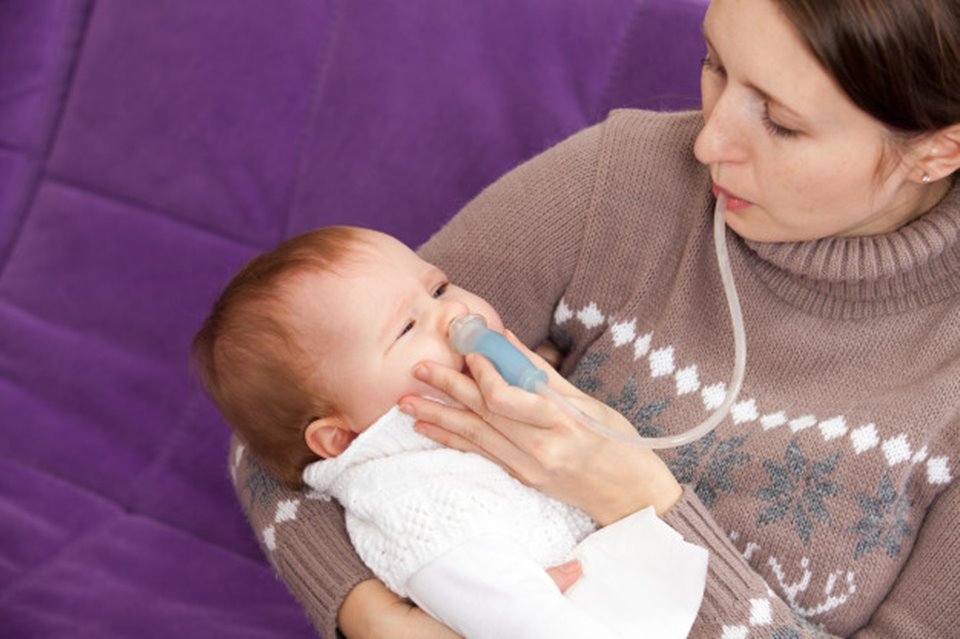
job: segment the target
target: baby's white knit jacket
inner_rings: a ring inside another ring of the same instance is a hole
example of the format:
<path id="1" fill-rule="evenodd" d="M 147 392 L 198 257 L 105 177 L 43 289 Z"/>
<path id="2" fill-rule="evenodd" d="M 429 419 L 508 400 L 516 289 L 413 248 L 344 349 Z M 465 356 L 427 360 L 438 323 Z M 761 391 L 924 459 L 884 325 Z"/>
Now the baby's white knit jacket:
<path id="1" fill-rule="evenodd" d="M 336 498 L 345 507 L 347 531 L 360 557 L 391 590 L 405 597 L 407 580 L 428 562 L 472 538 L 491 535 L 509 539 L 543 567 L 562 563 L 576 544 L 597 527 L 586 514 L 520 483 L 496 464 L 479 455 L 446 448 L 412 430 L 414 420 L 394 407 L 353 441 L 341 456 L 311 463 L 302 474 L 306 483 L 320 495 Z"/>

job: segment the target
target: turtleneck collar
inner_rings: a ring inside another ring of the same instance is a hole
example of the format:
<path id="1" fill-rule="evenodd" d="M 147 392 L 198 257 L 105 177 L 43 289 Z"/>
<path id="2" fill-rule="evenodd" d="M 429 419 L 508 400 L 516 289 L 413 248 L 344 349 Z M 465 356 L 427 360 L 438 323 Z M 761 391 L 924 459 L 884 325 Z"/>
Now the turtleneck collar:
<path id="1" fill-rule="evenodd" d="M 783 298 L 809 312 L 837 318 L 863 318 L 907 311 L 960 293 L 960 188 L 955 184 L 940 203 L 924 215 L 893 232 L 872 236 L 846 238 L 834 237 L 812 241 L 791 243 L 767 243 L 742 240 L 760 277 Z"/>

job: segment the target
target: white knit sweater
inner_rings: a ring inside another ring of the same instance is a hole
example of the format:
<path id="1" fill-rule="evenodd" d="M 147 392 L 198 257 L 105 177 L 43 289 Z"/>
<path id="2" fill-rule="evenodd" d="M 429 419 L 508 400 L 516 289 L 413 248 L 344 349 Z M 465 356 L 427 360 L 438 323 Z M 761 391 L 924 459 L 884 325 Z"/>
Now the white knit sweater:
<path id="1" fill-rule="evenodd" d="M 319 493 L 336 499 L 345 507 L 347 531 L 360 557 L 389 588 L 401 596 L 408 596 L 406 581 L 427 563 L 469 539 L 489 535 L 507 536 L 529 557 L 546 568 L 563 562 L 577 543 L 597 527 L 582 511 L 550 498 L 510 477 L 502 468 L 479 455 L 447 449 L 413 431 L 413 419 L 393 408 L 354 440 L 341 456 L 312 463 L 304 470 L 304 482 Z"/>

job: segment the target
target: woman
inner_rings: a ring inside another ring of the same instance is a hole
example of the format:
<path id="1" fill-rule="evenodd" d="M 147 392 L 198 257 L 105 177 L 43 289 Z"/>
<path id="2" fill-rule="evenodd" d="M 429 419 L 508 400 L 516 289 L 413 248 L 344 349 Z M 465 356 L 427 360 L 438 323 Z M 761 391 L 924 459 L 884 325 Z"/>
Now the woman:
<path id="1" fill-rule="evenodd" d="M 619 112 L 510 173 L 476 199 L 423 249 L 424 256 L 501 309 L 505 321 L 526 344 L 550 339 L 563 354 L 562 373 L 589 395 L 612 428 L 636 427 L 644 434 L 678 433 L 701 421 L 722 397 L 732 361 L 732 343 L 713 253 L 710 218 L 715 195 L 727 194 L 728 246 L 747 324 L 748 368 L 739 401 L 715 432 L 690 446 L 657 453 L 616 444 L 576 426 L 542 399 L 505 386 L 483 360 L 471 360 L 472 378 L 427 362 L 414 373 L 473 410 L 458 410 L 415 397 L 402 398 L 422 432 L 451 447 L 487 454 L 524 481 L 584 510 L 604 526 L 651 504 L 670 526 L 711 553 L 707 589 L 691 637 L 778 637 L 828 634 L 846 636 L 947 636 L 958 628 L 955 527 L 960 523 L 960 495 L 953 479 L 960 464 L 956 408 L 960 393 L 960 189 L 953 188 L 960 159 L 960 11 L 955 0 L 713 0 L 706 16 L 702 115 Z M 298 583 L 329 604 L 346 636 L 449 636 L 448 632 L 368 579 L 351 564 L 339 574 Z M 281 570 L 290 580 L 308 570 L 309 561 L 285 554 Z M 504 291 L 501 273 L 518 274 Z"/>

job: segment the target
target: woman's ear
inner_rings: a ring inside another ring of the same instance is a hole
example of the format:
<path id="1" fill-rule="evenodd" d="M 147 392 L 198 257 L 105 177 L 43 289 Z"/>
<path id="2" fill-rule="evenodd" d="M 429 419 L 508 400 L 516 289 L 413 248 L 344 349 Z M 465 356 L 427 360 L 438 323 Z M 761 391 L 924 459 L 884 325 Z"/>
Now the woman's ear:
<path id="1" fill-rule="evenodd" d="M 314 420 L 307 425 L 304 434 L 305 442 L 310 450 L 322 458 L 329 458 L 336 457 L 344 451 L 358 434 L 349 429 L 347 423 L 340 416 L 329 416 Z"/>
<path id="2" fill-rule="evenodd" d="M 932 135 L 925 143 L 930 146 L 919 162 L 922 171 L 934 181 L 950 176 L 960 168 L 960 123 L 945 128 Z"/>

